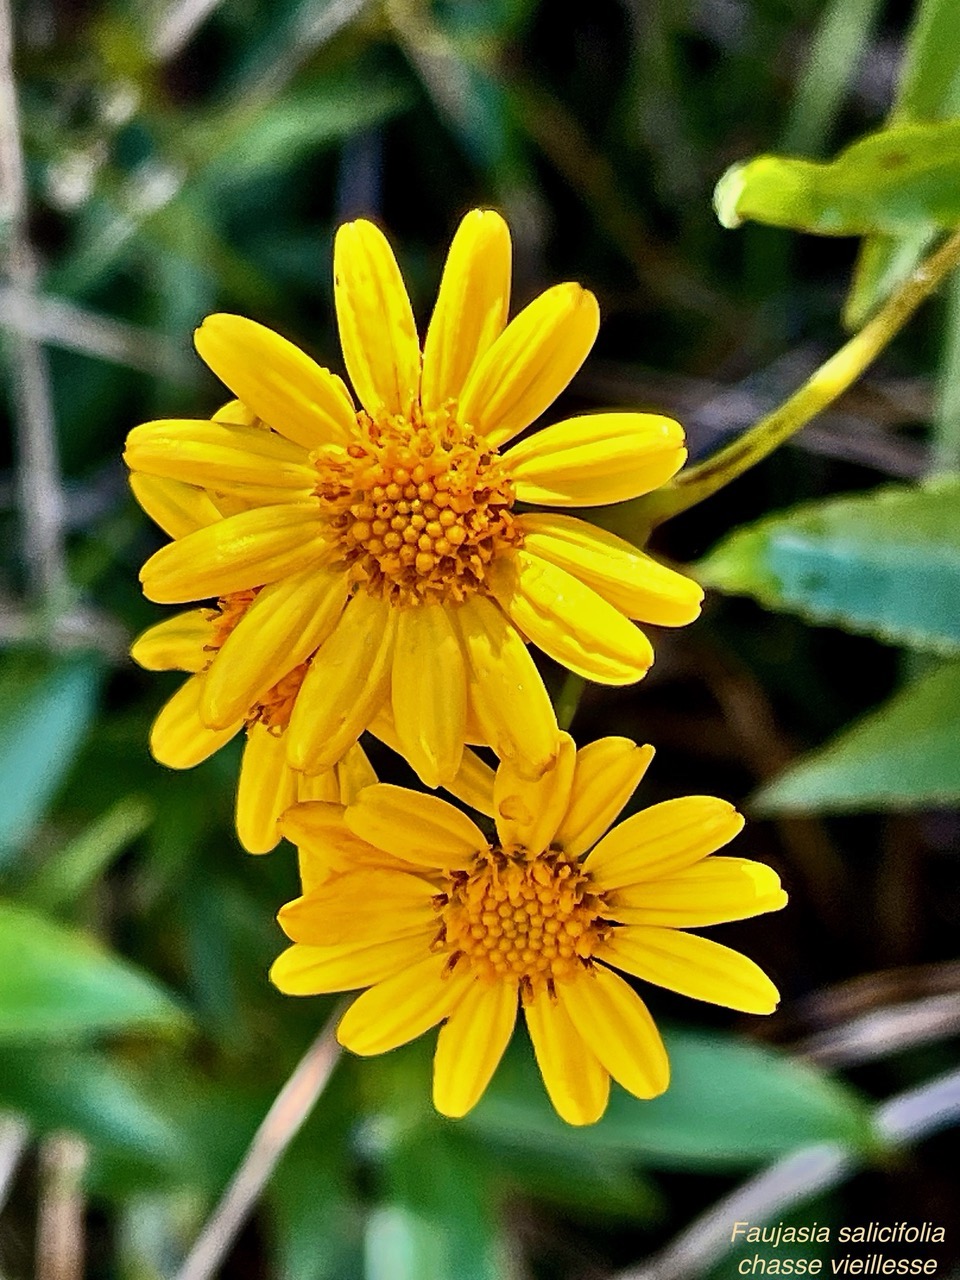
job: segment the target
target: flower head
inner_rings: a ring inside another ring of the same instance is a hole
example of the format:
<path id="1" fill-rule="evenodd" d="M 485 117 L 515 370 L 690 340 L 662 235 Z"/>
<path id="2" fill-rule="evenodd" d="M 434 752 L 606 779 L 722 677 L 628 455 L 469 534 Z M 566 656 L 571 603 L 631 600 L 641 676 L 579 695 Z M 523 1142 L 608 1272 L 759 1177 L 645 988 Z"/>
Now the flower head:
<path id="1" fill-rule="evenodd" d="M 559 741 L 556 719 L 526 642 L 588 678 L 617 686 L 642 678 L 653 658 L 650 643 L 630 619 L 680 626 L 697 616 L 700 587 L 614 536 L 566 514 L 526 511 L 519 506 L 580 507 L 632 498 L 664 483 L 685 461 L 682 429 L 669 418 L 637 413 L 603 413 L 572 418 L 510 443 L 547 408 L 575 374 L 595 339 L 599 312 L 593 295 L 571 282 L 548 289 L 507 324 L 511 269 L 509 232 L 497 213 L 476 210 L 464 219 L 453 241 L 422 354 L 410 304 L 394 256 L 382 232 L 365 220 L 340 227 L 335 246 L 335 296 L 344 360 L 361 407 L 357 407 L 343 381 L 278 335 L 241 316 L 214 315 L 196 332 L 197 351 L 239 399 L 215 421 L 155 421 L 132 431 L 125 456 L 135 474 L 184 483 L 209 499 L 219 516 L 156 552 L 141 572 L 147 596 L 169 604 L 259 591 L 256 603 L 212 663 L 199 714 L 211 730 L 222 730 L 294 666 L 288 653 L 303 630 L 315 643 L 291 708 L 286 740 L 289 765 L 310 775 L 334 765 L 386 706 L 405 755 L 428 787 L 455 777 L 466 741 L 482 741 L 534 778 L 555 760 Z"/>
<path id="2" fill-rule="evenodd" d="M 636 1096 L 650 1098 L 666 1090 L 670 1072 L 664 1046 L 645 1004 L 615 969 L 690 996 L 752 1013 L 771 1013 L 779 999 L 774 985 L 752 961 L 727 947 L 684 931 L 780 909 L 787 901 L 775 872 L 764 865 L 737 857 L 709 857 L 741 831 L 742 819 L 732 806 L 713 797 L 693 796 L 654 805 L 608 830 L 634 790 L 654 752 L 622 738 L 605 738 L 579 751 L 563 733 L 556 763 L 534 782 L 502 763 L 484 808 L 496 821 L 490 838 L 464 813 L 438 798 L 384 784 L 371 785 L 345 807 L 319 803 L 297 805 L 283 819 L 284 831 L 300 848 L 304 895 L 281 910 L 280 922 L 294 944 L 276 960 L 271 978 L 286 993 L 304 995 L 369 987 L 345 1013 L 337 1033 L 344 1046 L 364 1056 L 391 1050 L 442 1022 L 434 1063 L 434 1102 L 442 1113 L 460 1117 L 478 1101 L 503 1054 L 521 1006 L 546 1087 L 559 1114 L 574 1125 L 594 1122 L 605 1110 L 611 1076 Z"/>

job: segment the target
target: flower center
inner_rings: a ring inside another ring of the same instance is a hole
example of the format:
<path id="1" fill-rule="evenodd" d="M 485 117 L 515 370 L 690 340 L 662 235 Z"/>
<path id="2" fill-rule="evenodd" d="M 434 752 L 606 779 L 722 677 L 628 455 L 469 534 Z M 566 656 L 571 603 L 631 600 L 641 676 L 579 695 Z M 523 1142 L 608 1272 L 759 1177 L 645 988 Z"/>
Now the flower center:
<path id="1" fill-rule="evenodd" d="M 309 659 L 287 673 L 263 695 L 261 700 L 250 708 L 245 718 L 247 728 L 260 721 L 274 734 L 279 736 L 287 727 L 296 699 L 310 663 Z M 211 654 L 207 667 L 252 604 L 259 591 L 259 587 L 230 594 L 219 599 L 216 606 L 208 612 L 212 631 L 210 641 L 205 647 Z"/>
<path id="2" fill-rule="evenodd" d="M 358 414 L 358 439 L 345 450 L 326 446 L 312 455 L 318 473 L 317 494 L 354 581 L 363 584 L 370 594 L 397 604 L 459 602 L 484 589 L 487 568 L 500 550 L 521 540 L 510 511 L 516 496 L 499 455 L 467 427 L 457 423 L 447 410 L 421 415 L 418 409 L 410 418 L 399 416 L 374 421 L 365 413 Z"/>
<path id="3" fill-rule="evenodd" d="M 473 871 L 450 873 L 450 888 L 433 899 L 442 919 L 436 946 L 468 958 L 484 979 L 519 981 L 526 999 L 556 982 L 572 977 L 589 962 L 594 951 L 610 935 L 611 927 L 604 918 L 605 902 L 577 861 L 551 850 L 531 858 L 494 848 L 478 856 Z"/>

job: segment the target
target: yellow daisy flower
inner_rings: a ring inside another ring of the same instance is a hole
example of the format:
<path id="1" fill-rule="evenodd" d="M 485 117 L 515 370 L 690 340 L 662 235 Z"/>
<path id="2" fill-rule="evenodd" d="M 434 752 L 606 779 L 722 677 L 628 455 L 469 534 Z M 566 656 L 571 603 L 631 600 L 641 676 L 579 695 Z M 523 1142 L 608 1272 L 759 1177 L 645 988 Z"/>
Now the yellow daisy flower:
<path id="1" fill-rule="evenodd" d="M 744 955 L 684 929 L 723 923 L 782 908 L 787 898 L 771 868 L 739 857 L 709 857 L 739 833 L 744 821 L 731 805 L 713 797 L 691 796 L 654 805 L 609 828 L 633 792 L 654 752 L 623 738 L 605 738 L 578 751 L 565 733 L 554 765 L 535 783 L 502 762 L 489 796 L 497 833 L 489 839 L 467 815 L 440 798 L 381 783 L 367 788 L 349 805 L 299 804 L 282 819 L 285 833 L 299 846 L 304 895 L 283 908 L 278 919 L 294 944 L 274 962 L 271 978 L 286 994 L 307 995 L 369 987 L 347 1010 L 336 1032 L 343 1046 L 363 1056 L 391 1050 L 442 1022 L 434 1062 L 433 1100 L 439 1112 L 458 1118 L 479 1100 L 508 1044 L 520 1003 L 548 1093 L 561 1117 L 573 1124 L 593 1123 L 605 1110 L 611 1076 L 638 1098 L 655 1097 L 669 1086 L 666 1049 L 643 1001 L 614 969 L 695 998 L 751 1013 L 772 1013 L 779 995 L 764 973 Z"/>
<path id="2" fill-rule="evenodd" d="M 549 406 L 575 374 L 596 338 L 599 311 L 593 295 L 572 282 L 549 288 L 507 324 L 511 267 L 509 230 L 496 212 L 474 211 L 463 220 L 451 247 L 422 354 L 410 304 L 390 244 L 373 224 L 360 220 L 340 227 L 335 242 L 335 299 L 344 360 L 361 406 L 358 410 L 344 383 L 277 334 L 241 316 L 211 315 L 195 334 L 198 353 L 246 407 L 236 420 L 149 422 L 130 433 L 125 457 L 132 470 L 234 500 L 236 510 L 159 550 L 142 569 L 143 590 L 153 601 L 177 603 L 263 590 L 212 665 L 199 714 L 212 730 L 226 729 L 276 679 L 279 635 L 293 639 L 309 626 L 321 637 L 292 712 L 286 737 L 290 766 L 309 775 L 333 766 L 385 706 L 389 706 L 404 753 L 427 786 L 454 778 L 471 725 L 496 752 L 535 778 L 556 757 L 557 721 L 526 642 L 588 678 L 618 686 L 642 678 L 653 658 L 650 644 L 631 618 L 672 627 L 698 615 L 700 587 L 621 540 L 571 515 L 519 510 L 517 503 L 566 508 L 613 503 L 660 487 L 685 461 L 682 429 L 669 418 L 639 413 L 603 413 L 567 419 L 506 447 Z"/>
<path id="3" fill-rule="evenodd" d="M 229 638 L 256 606 L 258 591 L 250 590 L 221 597 L 215 606 L 180 613 L 147 629 L 133 644 L 130 655 L 146 670 L 180 670 L 190 675 L 163 707 L 150 730 L 150 746 L 153 757 L 166 766 L 182 770 L 196 766 L 245 729 L 246 735 L 237 790 L 235 819 L 239 841 L 249 853 L 267 853 L 280 841 L 279 819 L 285 810 L 299 801 L 350 802 L 362 788 L 378 780 L 360 744 L 354 744 L 335 765 L 312 776 L 293 770 L 287 762 L 284 735 L 305 671 L 317 646 L 316 631 L 308 628 L 278 647 L 273 686 L 257 689 L 252 703 L 224 728 L 211 729 L 200 716 L 212 665 Z M 134 475 L 131 481 L 143 508 L 175 539 L 223 518 L 212 497 L 179 481 Z M 493 772 L 470 751 L 463 756 L 458 774 L 448 784 L 453 793 L 469 802 L 483 801 Z M 372 727 L 378 737 L 396 750 L 400 747 L 388 715 L 381 714 Z M 267 615 L 260 636 L 265 644 L 265 633 L 279 615 Z"/>

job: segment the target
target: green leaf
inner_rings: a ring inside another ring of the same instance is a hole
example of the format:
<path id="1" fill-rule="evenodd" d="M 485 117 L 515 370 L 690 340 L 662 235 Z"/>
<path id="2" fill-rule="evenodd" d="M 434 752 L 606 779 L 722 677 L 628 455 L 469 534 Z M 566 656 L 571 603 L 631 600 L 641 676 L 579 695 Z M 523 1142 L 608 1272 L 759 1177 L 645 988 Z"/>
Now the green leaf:
<path id="1" fill-rule="evenodd" d="M 875 1142 L 866 1108 L 852 1091 L 813 1069 L 776 1052 L 747 1043 L 732 1036 L 676 1029 L 665 1036 L 672 1067 L 672 1085 L 662 1097 L 644 1103 L 614 1085 L 606 1115 L 594 1126 L 570 1128 L 553 1112 L 528 1051 L 509 1053 L 480 1104 L 464 1122 L 499 1142 L 552 1153 L 556 1159 L 576 1160 L 583 1151 L 642 1158 L 646 1164 L 668 1168 L 711 1169 L 742 1169 L 764 1163 L 808 1142 L 835 1141 L 855 1151 L 869 1149 Z"/>
<path id="2" fill-rule="evenodd" d="M 767 154 L 730 168 L 718 182 L 713 200 L 718 218 L 725 227 L 735 227 L 748 220 L 820 234 L 857 236 L 881 232 L 902 235 L 933 227 L 949 228 L 960 224 L 960 120 L 950 122 L 896 126 L 861 138 L 828 164 Z"/>
<path id="3" fill-rule="evenodd" d="M 768 608 L 797 613 L 813 623 L 834 624 L 892 642 L 943 653 L 956 652 L 960 644 L 960 479 L 954 477 L 923 487 L 892 487 L 861 495 L 805 504 L 737 530 L 726 538 L 695 568 L 702 583 L 727 593 L 750 595 Z"/>
<path id="4" fill-rule="evenodd" d="M 849 728 L 831 742 L 807 756 L 760 791 L 752 802 L 753 811 L 765 813 L 804 813 L 901 810 L 956 802 L 960 797 L 960 661 L 944 663 L 906 687 L 885 704 Z"/>
<path id="5" fill-rule="evenodd" d="M 44 815 L 48 805 L 71 766 L 93 719 L 100 682 L 100 663 L 92 655 L 36 664 L 21 654 L 7 656 L 0 671 L 0 796 L 0 865 L 25 844 Z"/>
<path id="6" fill-rule="evenodd" d="M 74 1039 L 122 1029 L 165 1031 L 185 1028 L 185 1015 L 172 998 L 155 982 L 81 933 L 56 924 L 36 913 L 8 902 L 0 904 L 0 1043 Z"/>

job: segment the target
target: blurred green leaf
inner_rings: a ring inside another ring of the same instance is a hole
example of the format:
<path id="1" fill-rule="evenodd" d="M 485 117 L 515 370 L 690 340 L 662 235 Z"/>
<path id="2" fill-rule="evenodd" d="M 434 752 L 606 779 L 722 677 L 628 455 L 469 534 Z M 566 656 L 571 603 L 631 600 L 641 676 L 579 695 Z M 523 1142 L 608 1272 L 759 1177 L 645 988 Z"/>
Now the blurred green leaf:
<path id="1" fill-rule="evenodd" d="M 765 813 L 797 812 L 810 813 L 909 809 L 956 802 L 960 797 L 960 661 L 942 664 L 902 690 L 889 701 L 818 750 L 812 752 L 754 796 L 752 809 Z"/>
<path id="2" fill-rule="evenodd" d="M 934 227 L 952 227 L 960 223 L 960 120 L 943 123 L 913 124 L 889 128 L 859 139 L 830 162 L 823 163 L 767 154 L 730 168 L 718 182 L 714 197 L 715 208 L 722 225 L 733 228 L 748 220 L 825 235 L 865 235 L 878 232 L 901 234 Z"/>
<path id="3" fill-rule="evenodd" d="M 0 903 L 0 1043 L 71 1039 L 119 1029 L 182 1030 L 186 1023 L 184 1012 L 157 982 L 117 957 L 113 956 L 84 934 L 53 923 L 34 911 L 8 903 Z"/>
<path id="4" fill-rule="evenodd" d="M 869 633 L 887 641 L 939 652 L 957 651 L 960 640 L 960 478 L 951 478 L 923 487 L 887 488 L 856 496 L 809 503 L 732 532 L 697 565 L 696 574 L 704 584 L 730 594 L 750 595 L 769 608 L 797 613 L 813 623 L 839 625 L 851 631 Z"/>
<path id="5" fill-rule="evenodd" d="M 78 836 L 46 861 L 28 883 L 21 887 L 19 896 L 27 903 L 46 912 L 56 912 L 76 901 L 127 846 L 147 828 L 153 816 L 152 806 L 141 797 L 126 797 L 115 804 Z"/>
<path id="6" fill-rule="evenodd" d="M 28 664 L 23 655 L 9 655 L 0 668 L 0 854 L 0 865 L 28 841 L 74 760 L 91 723 L 96 707 L 102 668 L 97 658 L 89 655 L 45 662 L 39 667 Z"/>
<path id="7" fill-rule="evenodd" d="M 665 1036 L 672 1067 L 672 1083 L 663 1097 L 641 1102 L 614 1085 L 606 1114 L 596 1125 L 576 1129 L 559 1120 L 548 1101 L 529 1052 L 509 1053 L 481 1102 L 465 1121 L 489 1138 L 576 1161 L 581 1151 L 640 1158 L 647 1164 L 667 1168 L 710 1169 L 751 1168 L 808 1142 L 835 1141 L 862 1152 L 875 1143 L 868 1112 L 855 1093 L 810 1067 L 731 1036 L 675 1029 Z"/>

